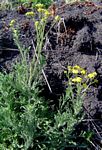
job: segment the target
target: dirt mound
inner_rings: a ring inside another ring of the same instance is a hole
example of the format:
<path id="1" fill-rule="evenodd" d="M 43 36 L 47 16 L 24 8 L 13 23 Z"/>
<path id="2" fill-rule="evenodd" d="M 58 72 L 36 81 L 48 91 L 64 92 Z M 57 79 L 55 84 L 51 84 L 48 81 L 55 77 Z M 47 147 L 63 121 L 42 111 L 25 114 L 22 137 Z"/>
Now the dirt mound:
<path id="1" fill-rule="evenodd" d="M 101 133 L 102 129 L 102 125 L 101 121 L 102 117 L 102 6 L 92 3 L 78 3 L 70 5 L 62 4 L 61 3 L 57 6 L 58 8 L 56 14 L 60 15 L 62 19 L 58 25 L 57 24 L 53 27 L 48 36 L 48 42 L 46 48 L 42 50 L 46 58 L 47 63 L 44 69 L 48 78 L 50 84 L 53 92 L 52 95 L 49 91 L 45 82 L 43 82 L 44 91 L 43 92 L 44 95 L 54 101 L 55 104 L 56 99 L 63 93 L 66 87 L 65 84 L 66 79 L 63 72 L 68 65 L 79 65 L 82 67 L 87 69 L 89 73 L 95 71 L 98 73 L 99 84 L 96 88 L 92 86 L 86 97 L 84 101 L 84 105 L 88 120 L 89 119 L 96 119 L 98 128 Z M 24 15 L 20 15 L 15 11 L 5 12 L 4 17 L 0 12 L 0 50 L 2 47 L 11 48 L 11 51 L 6 50 L 8 49 L 3 50 L 0 56 L 0 67 L 4 66 L 10 70 L 11 62 L 14 61 L 17 56 L 18 52 L 12 50 L 18 48 L 14 44 L 12 37 L 11 31 L 9 29 L 8 25 L 10 20 L 15 18 L 20 25 L 22 25 L 26 19 Z M 35 33 L 31 22 L 30 21 L 30 26 L 25 31 L 23 27 L 21 31 L 21 35 L 20 40 L 27 46 L 31 45 L 31 38 L 31 31 L 33 36 Z M 47 28 L 49 28 L 51 20 L 49 20 Z M 94 126 L 92 130 L 96 130 Z M 92 125 L 93 126 L 91 122 L 90 129 Z M 101 138 L 101 134 L 99 133 L 99 134 Z"/>

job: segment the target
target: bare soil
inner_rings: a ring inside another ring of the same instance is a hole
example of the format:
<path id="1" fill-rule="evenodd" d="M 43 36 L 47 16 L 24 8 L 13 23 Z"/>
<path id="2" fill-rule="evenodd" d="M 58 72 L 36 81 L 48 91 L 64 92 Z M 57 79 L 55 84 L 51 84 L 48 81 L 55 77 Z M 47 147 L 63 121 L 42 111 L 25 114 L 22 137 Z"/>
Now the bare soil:
<path id="1" fill-rule="evenodd" d="M 94 131 L 96 135 L 94 141 L 95 145 L 100 145 L 95 148 L 100 150 L 102 139 L 102 8 L 101 4 L 99 5 L 92 3 L 77 3 L 70 5 L 65 5 L 64 3 L 60 3 L 55 6 L 59 9 L 55 13 L 61 16 L 62 20 L 60 24 L 56 24 L 51 30 L 48 35 L 48 40 L 45 48 L 43 49 L 43 53 L 46 59 L 46 65 L 44 69 L 49 82 L 53 92 L 51 94 L 43 78 L 42 84 L 43 89 L 43 96 L 49 99 L 51 105 L 57 105 L 57 101 L 60 96 L 64 93 L 66 86 L 66 78 L 63 72 L 68 65 L 79 65 L 84 68 L 88 70 L 89 73 L 95 71 L 97 72 L 99 82 L 97 86 L 92 86 L 86 96 L 84 100 L 84 110 L 86 114 L 85 125 L 87 125 L 88 129 Z M 20 14 L 15 10 L 11 11 L 1 11 L 0 14 L 0 66 L 1 70 L 5 69 L 10 72 L 12 65 L 19 56 L 19 53 L 15 44 L 13 40 L 11 31 L 9 27 L 9 24 L 12 19 L 16 19 L 19 24 L 21 28 L 21 34 L 20 38 L 21 42 L 25 45 L 25 47 L 31 46 L 31 52 L 32 50 L 32 38 L 35 34 L 35 31 L 33 27 L 33 23 L 30 20 L 28 21 L 24 14 Z M 46 32 L 49 28 L 53 17 L 50 18 L 46 27 Z M 28 22 L 29 26 L 23 26 Z M 34 43 L 36 40 L 34 37 Z"/>

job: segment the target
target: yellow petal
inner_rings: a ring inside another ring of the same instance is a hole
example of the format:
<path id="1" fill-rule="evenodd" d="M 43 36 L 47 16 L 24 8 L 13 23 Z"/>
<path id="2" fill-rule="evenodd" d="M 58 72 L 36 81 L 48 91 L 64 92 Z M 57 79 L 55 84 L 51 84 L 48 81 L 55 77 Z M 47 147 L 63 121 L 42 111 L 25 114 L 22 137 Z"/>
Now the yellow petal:
<path id="1" fill-rule="evenodd" d="M 34 12 L 32 11 L 30 12 L 28 12 L 24 15 L 29 16 L 34 16 Z"/>
<path id="2" fill-rule="evenodd" d="M 80 69 L 78 70 L 82 69 L 79 65 L 76 65 L 72 68 L 76 69 Z"/>
<path id="3" fill-rule="evenodd" d="M 76 77 L 72 79 L 72 83 L 73 82 L 79 83 L 82 82 L 82 78 L 80 77 Z"/>
<path id="4" fill-rule="evenodd" d="M 86 76 L 91 79 L 92 78 L 96 78 L 94 77 L 98 74 L 95 72 L 91 73 Z"/>
<path id="5" fill-rule="evenodd" d="M 61 18 L 61 17 L 57 15 L 56 17 L 55 15 L 55 21 L 59 21 Z"/>
<path id="6" fill-rule="evenodd" d="M 76 69 L 72 69 L 72 73 L 74 74 L 78 74 L 80 72 Z"/>
<path id="7" fill-rule="evenodd" d="M 81 72 L 82 75 L 85 75 L 86 74 L 86 70 L 82 69 Z"/>
<path id="8" fill-rule="evenodd" d="M 37 8 L 43 8 L 45 6 L 43 4 L 39 3 L 35 5 Z"/>

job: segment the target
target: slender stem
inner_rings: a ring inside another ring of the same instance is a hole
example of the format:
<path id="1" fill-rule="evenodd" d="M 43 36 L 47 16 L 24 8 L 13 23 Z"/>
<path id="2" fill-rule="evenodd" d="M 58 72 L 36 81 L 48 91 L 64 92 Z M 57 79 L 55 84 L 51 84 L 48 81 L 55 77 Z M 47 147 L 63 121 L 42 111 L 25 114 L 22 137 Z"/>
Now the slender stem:
<path id="1" fill-rule="evenodd" d="M 52 90 L 50 85 L 48 81 L 45 73 L 43 69 L 42 68 L 42 73 L 44 77 L 50 91 L 52 94 Z M 37 57 L 39 63 L 40 65 L 40 59 L 39 61 L 38 56 L 36 52 L 33 40 L 32 41 L 33 48 L 34 50 L 36 58 Z"/>

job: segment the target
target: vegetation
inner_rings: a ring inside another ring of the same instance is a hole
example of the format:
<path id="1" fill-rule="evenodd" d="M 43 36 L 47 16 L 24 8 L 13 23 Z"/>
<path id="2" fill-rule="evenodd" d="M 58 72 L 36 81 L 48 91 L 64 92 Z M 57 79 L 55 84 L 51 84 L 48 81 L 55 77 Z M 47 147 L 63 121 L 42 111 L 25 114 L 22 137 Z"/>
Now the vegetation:
<path id="1" fill-rule="evenodd" d="M 17 1 L 21 3 L 32 2 L 34 4 L 41 3 L 45 5 L 45 6 L 49 6 L 53 1 L 54 0 L 19 0 Z"/>
<path id="2" fill-rule="evenodd" d="M 13 71 L 8 74 L 5 72 L 0 73 L 0 149 L 5 150 L 5 149 L 12 150 L 19 150 L 17 149 L 26 150 L 32 149 L 35 150 L 58 150 L 56 149 L 63 150 L 69 147 L 78 147 L 83 148 L 87 147 L 86 142 L 79 144 L 75 139 L 75 125 L 78 125 L 80 123 L 84 116 L 82 112 L 82 107 L 84 96 L 89 87 L 97 80 L 93 80 L 98 74 L 95 72 L 88 74 L 85 69 L 77 65 L 73 66 L 69 66 L 64 72 L 68 81 L 67 82 L 67 87 L 65 93 L 61 96 L 59 100 L 57 109 L 52 111 L 50 106 L 48 102 L 44 98 L 40 96 L 39 84 L 41 75 L 43 75 L 51 93 L 51 88 L 48 82 L 45 74 L 43 69 L 45 62 L 41 52 L 44 46 L 44 40 L 46 43 L 47 34 L 44 33 L 46 24 L 50 14 L 44 7 L 43 4 L 38 4 L 35 6 L 40 18 L 37 22 L 34 18 L 34 12 L 32 11 L 25 14 L 28 18 L 34 20 L 34 26 L 36 30 L 36 36 L 37 38 L 36 45 L 33 45 L 34 53 L 31 59 L 29 55 L 30 48 L 26 49 L 21 44 L 19 40 L 19 28 L 15 24 L 15 20 L 11 20 L 10 25 L 13 34 L 14 40 L 19 49 L 21 58 L 20 61 L 15 63 Z M 55 16 L 54 20 L 51 27 L 60 21 L 60 16 Z M 52 1 L 37 1 L 35 2 L 41 2 L 48 5 Z M 78 136 L 82 137 L 84 136 L 82 133 Z M 33 44 L 34 43 L 32 39 Z"/>
<path id="3" fill-rule="evenodd" d="M 11 9 L 15 6 L 18 6 L 22 4 L 25 5 L 29 5 L 31 2 L 33 7 L 34 6 L 39 3 L 46 5 L 44 6 L 48 8 L 54 1 L 55 0 L 2 0 L 1 4 L 0 5 L 0 9 L 4 9 L 2 10 L 7 9 Z M 65 3 L 72 3 L 76 2 L 76 0 L 65 0 Z M 86 0 L 79 0 L 79 2 L 83 2 Z"/>

